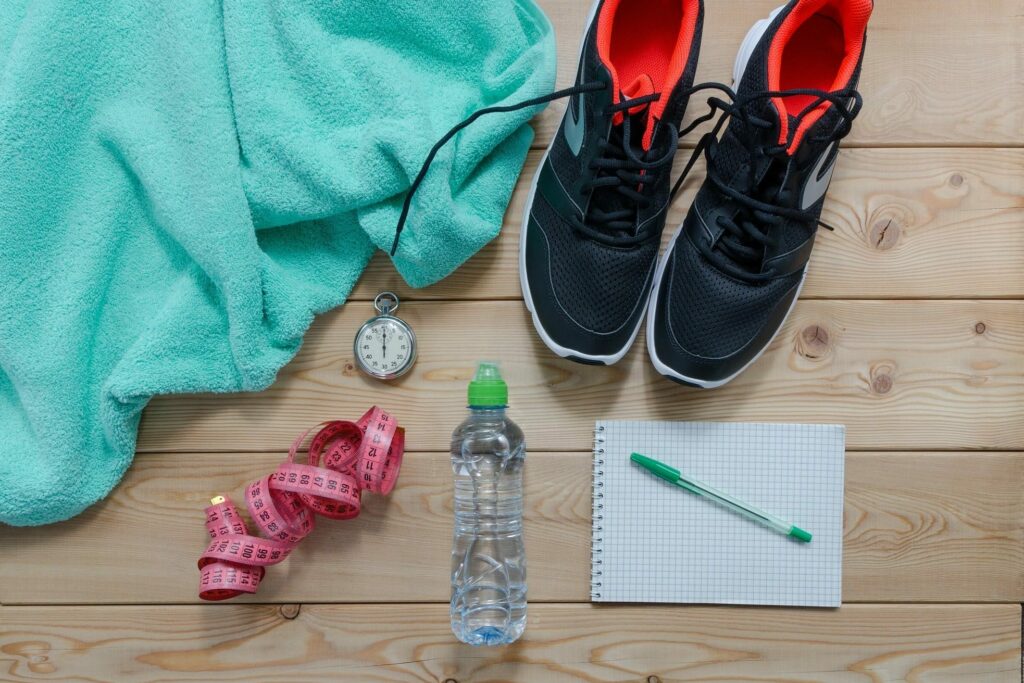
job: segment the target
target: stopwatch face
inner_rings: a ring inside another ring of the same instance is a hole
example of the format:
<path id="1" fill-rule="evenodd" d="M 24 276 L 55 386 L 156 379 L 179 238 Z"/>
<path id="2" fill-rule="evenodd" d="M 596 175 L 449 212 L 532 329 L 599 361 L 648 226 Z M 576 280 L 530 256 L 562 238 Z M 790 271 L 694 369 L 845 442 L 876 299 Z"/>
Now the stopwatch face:
<path id="1" fill-rule="evenodd" d="M 362 370 L 372 376 L 382 379 L 391 379 L 402 375 L 412 367 L 416 356 L 416 339 L 411 329 L 403 320 L 390 316 L 378 316 L 366 322 L 355 336 L 354 351 L 356 360 Z"/>

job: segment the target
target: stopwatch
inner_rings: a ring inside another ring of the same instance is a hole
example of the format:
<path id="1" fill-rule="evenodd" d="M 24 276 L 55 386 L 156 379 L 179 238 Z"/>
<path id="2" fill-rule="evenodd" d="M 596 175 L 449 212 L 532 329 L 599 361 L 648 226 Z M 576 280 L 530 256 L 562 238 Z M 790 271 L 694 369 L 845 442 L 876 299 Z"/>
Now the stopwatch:
<path id="1" fill-rule="evenodd" d="M 392 292 L 382 292 L 375 298 L 374 305 L 379 314 L 365 322 L 356 334 L 353 350 L 355 361 L 362 371 L 373 377 L 384 380 L 390 380 L 401 376 L 410 370 L 415 361 L 417 350 L 415 334 L 409 324 L 394 315 L 399 305 L 399 298 Z"/>

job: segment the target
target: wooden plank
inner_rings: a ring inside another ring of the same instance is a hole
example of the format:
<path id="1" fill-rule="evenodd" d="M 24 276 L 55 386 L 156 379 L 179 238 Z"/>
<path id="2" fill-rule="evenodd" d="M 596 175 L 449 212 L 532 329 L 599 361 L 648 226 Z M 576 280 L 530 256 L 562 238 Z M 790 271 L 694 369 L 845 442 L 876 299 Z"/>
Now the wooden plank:
<path id="1" fill-rule="evenodd" d="M 1024 602 L 1024 453 L 853 453 L 848 457 L 844 557 L 844 602 Z M 154 454 L 141 456 L 111 499 L 62 525 L 24 529 L 0 527 L 0 546 L 12 550 L 0 566 L 0 602 L 7 604 L 196 602 L 196 560 L 205 544 L 202 511 L 210 495 L 227 491 L 240 501 L 243 485 L 272 469 L 281 456 L 270 454 Z M 451 472 L 447 454 L 416 454 L 407 458 L 399 486 L 389 499 L 366 495 L 364 515 L 352 523 L 324 521 L 285 564 L 270 569 L 255 602 L 418 602 L 447 600 L 451 525 Z M 526 476 L 526 533 L 531 601 L 586 602 L 589 598 L 590 505 L 590 453 L 530 453 Z"/>
<path id="2" fill-rule="evenodd" d="M 643 334 L 623 361 L 612 367 L 585 366 L 557 358 L 542 345 L 521 302 L 411 303 L 400 310 L 418 332 L 422 353 L 412 373 L 390 385 L 364 377 L 352 366 L 351 339 L 368 314 L 367 307 L 347 307 L 322 317 L 309 332 L 299 357 L 283 369 L 273 387 L 254 395 L 169 397 L 155 400 L 144 414 L 139 440 L 140 451 L 283 451 L 298 433 L 327 418 L 356 417 L 375 402 L 392 409 L 408 430 L 411 449 L 447 452 L 451 430 L 463 419 L 465 389 L 479 359 L 500 359 L 510 385 L 512 410 L 534 450 L 589 450 L 594 419 L 618 418 L 845 423 L 848 429 L 847 446 L 854 450 L 935 449 L 1024 450 L 1024 301 L 802 301 L 764 356 L 749 370 L 724 388 L 707 392 L 683 387 L 658 376 L 648 362 Z"/>
<path id="3" fill-rule="evenodd" d="M 790 681 L 832 683 L 941 682 L 1016 683 L 1020 681 L 1020 605 L 974 606 L 859 605 L 830 610 L 533 605 L 523 640 L 509 648 L 473 648 L 459 644 L 450 633 L 446 603 L 421 605 L 303 606 L 297 614 L 295 607 L 249 606 L 0 608 L 0 660 L 10 681 L 82 681 L 115 680 L 121 683 L 188 681 L 324 681 L 474 683 L 516 681 L 533 683 L 731 681 Z"/>
<path id="4" fill-rule="evenodd" d="M 902 0 L 898 2 L 877 2 L 871 21 L 860 89 L 866 103 L 847 142 L 855 146 L 927 145 L 958 146 L 998 145 L 1019 146 L 1024 138 L 1024 75 L 1019 54 L 1024 21 L 1020 0 L 991 0 L 981 5 L 944 0 Z M 702 48 L 696 82 L 716 81 L 730 83 L 737 49 L 750 26 L 780 4 L 780 0 L 752 0 L 738 3 L 706 2 Z M 575 81 L 580 40 L 591 0 L 538 0 L 555 25 L 558 44 L 558 87 L 568 87 Z M 564 101 L 552 104 L 538 119 L 536 147 L 546 147 L 562 116 Z M 690 118 L 706 111 L 705 97 L 697 96 L 690 105 Z M 696 134 L 683 141 L 690 146 L 696 142 Z"/>
<path id="5" fill-rule="evenodd" d="M 1024 176 L 1024 149 L 906 149 L 853 149 L 843 150 L 822 219 L 836 228 L 836 233 L 820 231 L 803 295 L 807 298 L 967 298 L 1024 296 Z M 371 300 L 380 290 L 391 289 L 405 299 L 499 299 L 520 297 L 518 264 L 521 223 L 531 181 L 542 154 L 536 150 L 530 154 L 504 220 L 502 235 L 445 280 L 425 289 L 409 289 L 383 253 L 378 254 L 352 294 L 352 300 Z M 700 162 L 669 214 L 663 240 L 666 244 L 681 223 L 705 174 Z M 683 152 L 676 158 L 676 173 L 681 172 L 690 152 Z M 965 253 L 984 256 L 983 268 L 977 258 L 964 258 Z"/>
<path id="6" fill-rule="evenodd" d="M 844 546 L 844 595 L 855 601 L 859 595 L 870 595 L 870 601 L 1003 601 L 1024 602 L 1024 454 L 940 453 L 886 454 L 855 453 L 847 457 Z M 934 582 L 933 589 L 921 590 L 920 581 Z"/>

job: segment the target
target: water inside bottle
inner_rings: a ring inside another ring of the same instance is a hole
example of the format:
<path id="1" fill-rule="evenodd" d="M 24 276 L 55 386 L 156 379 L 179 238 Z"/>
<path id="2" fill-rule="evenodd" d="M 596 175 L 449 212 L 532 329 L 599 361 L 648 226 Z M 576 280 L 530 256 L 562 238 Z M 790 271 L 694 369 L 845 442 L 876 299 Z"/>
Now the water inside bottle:
<path id="1" fill-rule="evenodd" d="M 455 523 L 452 556 L 452 582 L 451 623 L 454 634 L 462 641 L 474 645 L 501 645 L 513 642 L 523 634 L 526 621 L 526 561 L 522 533 L 522 471 L 525 455 L 522 432 L 513 422 L 505 417 L 503 409 L 475 410 L 452 436 L 452 465 L 455 478 Z"/>

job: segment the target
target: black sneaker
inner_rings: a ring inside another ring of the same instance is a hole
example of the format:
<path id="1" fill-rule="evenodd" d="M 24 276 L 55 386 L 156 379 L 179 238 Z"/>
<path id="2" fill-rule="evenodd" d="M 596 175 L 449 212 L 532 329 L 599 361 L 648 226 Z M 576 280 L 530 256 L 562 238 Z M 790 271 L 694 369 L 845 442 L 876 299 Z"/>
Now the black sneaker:
<path id="1" fill-rule="evenodd" d="M 669 175 L 697 63 L 703 12 L 701 0 L 599 0 L 593 7 L 582 47 L 576 87 L 583 92 L 573 98 L 534 179 L 521 233 L 520 276 L 524 298 L 543 342 L 558 355 L 585 363 L 612 364 L 625 354 L 640 328 L 653 280 L 670 191 Z"/>
<path id="2" fill-rule="evenodd" d="M 703 138 L 695 154 L 704 148 L 708 176 L 659 265 L 648 317 L 647 340 L 651 360 L 659 373 L 682 383 L 708 388 L 725 385 L 758 358 L 782 325 L 799 296 L 841 139 L 848 133 L 862 102 L 856 91 L 872 0 L 793 0 L 753 27 L 742 44 L 734 71 L 736 93 L 731 104 L 712 98 L 710 104 L 725 111 L 714 130 Z M 717 134 L 726 119 L 729 125 L 719 140 Z"/>

